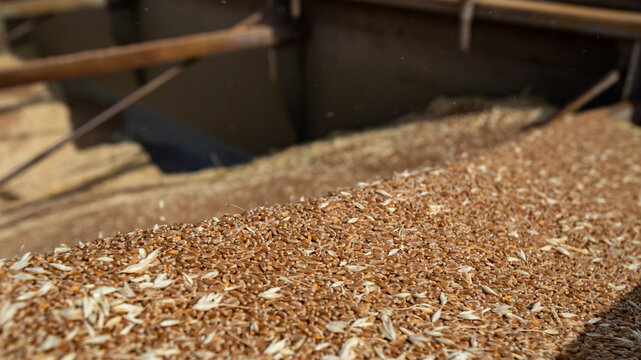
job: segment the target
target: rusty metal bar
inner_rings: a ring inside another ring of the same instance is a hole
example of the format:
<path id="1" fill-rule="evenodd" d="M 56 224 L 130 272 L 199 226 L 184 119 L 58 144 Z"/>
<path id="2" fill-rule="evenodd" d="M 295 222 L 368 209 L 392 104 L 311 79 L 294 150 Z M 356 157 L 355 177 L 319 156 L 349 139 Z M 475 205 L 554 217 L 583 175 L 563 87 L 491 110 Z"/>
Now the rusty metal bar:
<path id="1" fill-rule="evenodd" d="M 525 129 L 529 129 L 542 126 L 563 118 L 568 114 L 576 111 L 618 82 L 620 78 L 620 74 L 618 70 L 612 70 L 591 87 L 583 92 L 579 96 L 559 110 L 548 117 L 530 124 L 525 127 Z"/>
<path id="2" fill-rule="evenodd" d="M 474 0 L 475 9 L 474 16 L 479 19 L 546 28 L 556 30 L 563 30 L 614 37 L 629 38 L 636 38 L 641 37 L 641 13 L 632 11 L 619 10 L 580 5 L 534 0 L 530 1 L 514 0 Z M 454 15 L 458 15 L 461 7 L 461 0 L 333 0 L 338 1 L 369 4 Z"/>
<path id="3" fill-rule="evenodd" d="M 104 8 L 108 5 L 109 0 L 19 0 L 8 1 L 0 2 L 0 18 L 6 18 L 29 17 L 42 15 L 68 12 L 80 10 Z"/>
<path id="4" fill-rule="evenodd" d="M 28 61 L 14 67 L 0 70 L 0 87 L 6 87 L 40 81 L 51 81 L 67 79 L 102 73 L 112 72 L 166 63 L 182 61 L 187 59 L 242 50 L 272 46 L 294 37 L 293 32 L 286 29 L 276 30 L 266 25 L 252 25 L 226 30 L 210 32 L 98 50 L 87 51 L 73 54 Z"/>

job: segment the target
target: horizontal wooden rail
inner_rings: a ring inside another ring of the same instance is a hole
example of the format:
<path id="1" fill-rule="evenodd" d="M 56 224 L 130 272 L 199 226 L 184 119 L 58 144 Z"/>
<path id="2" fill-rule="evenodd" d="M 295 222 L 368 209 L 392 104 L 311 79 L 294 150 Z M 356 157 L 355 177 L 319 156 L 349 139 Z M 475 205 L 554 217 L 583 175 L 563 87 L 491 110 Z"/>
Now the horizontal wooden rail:
<path id="1" fill-rule="evenodd" d="M 87 9 L 105 8 L 108 4 L 108 0 L 12 0 L 0 2 L 0 18 L 5 18 L 28 17 L 68 12 Z"/>
<path id="2" fill-rule="evenodd" d="M 474 0 L 475 16 L 482 19 L 562 30 L 575 31 L 607 36 L 630 38 L 641 37 L 641 14 L 637 12 L 563 3 L 532 0 Z M 0 3 L 0 18 L 33 16 L 93 8 L 102 8 L 108 5 L 109 0 L 12 0 Z M 341 0 L 339 1 L 381 5 L 457 15 L 463 0 Z"/>
<path id="3" fill-rule="evenodd" d="M 294 37 L 295 33 L 286 29 L 277 30 L 267 25 L 252 25 L 227 30 L 217 31 L 109 48 L 53 57 L 27 61 L 17 66 L 0 70 L 0 87 L 6 87 L 40 81 L 53 81 L 80 77 L 93 74 L 113 72 L 159 64 L 177 62 L 193 58 L 216 54 L 227 53 L 247 49 L 269 47 Z"/>
<path id="4" fill-rule="evenodd" d="M 637 12 L 571 4 L 528 0 L 473 0 L 475 8 L 475 18 L 494 21 L 552 29 L 579 32 L 612 37 L 631 38 L 641 38 L 641 13 Z M 454 15 L 458 16 L 461 5 L 461 0 L 333 0 L 337 1 L 377 5 Z"/>

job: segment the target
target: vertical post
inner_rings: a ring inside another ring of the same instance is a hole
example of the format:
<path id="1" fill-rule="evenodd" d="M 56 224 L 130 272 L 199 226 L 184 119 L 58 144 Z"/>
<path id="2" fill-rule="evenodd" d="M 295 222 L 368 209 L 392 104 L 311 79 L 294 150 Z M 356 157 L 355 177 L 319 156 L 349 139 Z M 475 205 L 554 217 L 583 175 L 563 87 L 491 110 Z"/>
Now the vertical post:
<path id="1" fill-rule="evenodd" d="M 633 44 L 630 55 L 626 77 L 622 93 L 622 100 L 629 100 L 633 90 L 635 81 L 637 77 L 638 70 L 639 64 L 639 60 L 641 53 L 641 39 L 636 39 Z"/>
<path id="2" fill-rule="evenodd" d="M 271 79 L 277 87 L 284 107 L 296 134 L 296 141 L 301 142 L 309 139 L 309 127 L 306 104 L 306 45 L 302 40 L 297 42 L 278 45 L 268 50 L 269 73 Z M 303 26 L 301 0 L 268 0 L 265 11 L 265 20 L 277 29 L 283 26 L 293 27 L 303 34 Z"/>
<path id="3" fill-rule="evenodd" d="M 460 15 L 459 13 L 460 19 L 459 40 L 460 50 L 463 52 L 468 52 L 470 48 L 471 36 L 471 28 L 472 22 L 474 15 L 474 0 L 462 0 L 461 2 Z"/>
<path id="4" fill-rule="evenodd" d="M 143 40 L 141 35 L 140 26 L 140 0 L 109 0 L 109 15 L 111 22 L 111 32 L 116 45 L 128 45 L 138 43 Z M 147 69 L 138 68 L 133 70 L 134 77 L 138 85 L 144 85 L 148 80 L 148 74 Z"/>

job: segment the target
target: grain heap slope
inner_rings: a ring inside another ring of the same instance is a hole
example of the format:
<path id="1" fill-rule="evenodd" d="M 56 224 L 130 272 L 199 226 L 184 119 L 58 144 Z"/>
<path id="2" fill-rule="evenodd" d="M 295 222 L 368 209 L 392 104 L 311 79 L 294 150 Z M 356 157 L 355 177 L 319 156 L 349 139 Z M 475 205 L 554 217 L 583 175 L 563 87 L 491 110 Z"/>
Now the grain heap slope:
<path id="1" fill-rule="evenodd" d="M 610 121 L 605 111 L 596 111 L 538 130 L 478 156 L 438 170 L 405 173 L 394 178 L 295 204 L 262 208 L 193 225 L 158 227 L 94 241 L 79 247 L 62 246 L 50 253 L 6 261 L 0 268 L 0 358 L 63 357 L 67 359 L 153 357 L 204 358 L 225 355 L 335 359 L 417 357 L 444 359 L 495 358 L 552 358 L 558 355 L 603 358 L 631 358 L 641 351 L 640 333 L 629 324 L 639 323 L 639 291 L 629 293 L 639 281 L 641 258 L 641 131 L 628 124 Z"/>
<path id="2" fill-rule="evenodd" d="M 397 126 L 340 136 L 289 148 L 276 154 L 259 158 L 247 165 L 228 168 L 217 168 L 194 173 L 175 175 L 158 174 L 158 169 L 145 158 L 126 156 L 124 149 L 137 150 L 133 144 L 106 145 L 101 158 L 109 165 L 108 155 L 119 161 L 107 166 L 93 166 L 99 169 L 111 169 L 111 173 L 100 172 L 85 163 L 101 153 L 72 151 L 70 156 L 48 159 L 40 165 L 10 184 L 8 190 L 17 194 L 17 199 L 4 201 L 0 195 L 0 257 L 13 256 L 23 251 L 48 251 L 61 242 L 75 243 L 113 234 L 165 223 L 194 222 L 205 218 L 263 205 L 293 201 L 302 197 L 319 196 L 337 188 L 387 176 L 397 171 L 428 166 L 439 166 L 502 142 L 518 133 L 522 126 L 536 119 L 550 109 L 543 100 L 527 97 L 489 100 L 480 98 L 436 99 L 423 114 L 413 116 Z M 52 168 L 74 180 L 49 181 Z M 74 171 L 62 171 L 61 163 L 65 163 Z"/>

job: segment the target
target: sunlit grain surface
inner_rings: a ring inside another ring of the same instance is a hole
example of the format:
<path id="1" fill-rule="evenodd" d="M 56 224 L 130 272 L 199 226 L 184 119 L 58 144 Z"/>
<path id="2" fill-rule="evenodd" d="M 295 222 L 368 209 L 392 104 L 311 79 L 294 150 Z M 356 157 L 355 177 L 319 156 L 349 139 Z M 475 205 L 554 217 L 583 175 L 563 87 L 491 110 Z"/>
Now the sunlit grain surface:
<path id="1" fill-rule="evenodd" d="M 563 352 L 567 357 L 632 358 L 641 350 L 637 328 L 640 300 L 636 289 L 641 261 L 641 131 L 626 123 L 610 121 L 606 111 L 594 111 L 519 137 L 498 147 L 438 169 L 410 171 L 382 181 L 342 190 L 324 197 L 212 219 L 192 225 L 161 226 L 63 248 L 44 254 L 27 254 L 20 259 L 8 260 L 0 267 L 0 356 L 12 358 L 32 358 L 39 354 L 85 358 L 128 358 L 170 355 L 179 358 L 212 358 L 223 356 L 322 358 L 429 358 L 444 359 L 495 358 L 554 358 Z"/>

